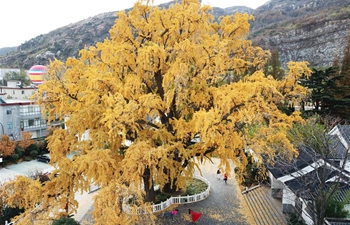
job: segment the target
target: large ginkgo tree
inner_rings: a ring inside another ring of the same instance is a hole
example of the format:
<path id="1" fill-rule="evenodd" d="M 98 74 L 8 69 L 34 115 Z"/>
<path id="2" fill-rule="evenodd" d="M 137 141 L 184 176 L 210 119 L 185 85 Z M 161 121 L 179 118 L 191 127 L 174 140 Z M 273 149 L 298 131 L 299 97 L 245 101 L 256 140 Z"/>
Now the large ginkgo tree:
<path id="1" fill-rule="evenodd" d="M 73 194 L 79 191 L 87 191 L 92 184 L 101 187 L 94 200 L 94 219 L 97 224 L 137 224 L 142 220 L 144 224 L 152 224 L 154 219 L 149 205 L 154 199 L 153 187 L 156 183 L 164 192 L 172 192 L 184 186 L 186 180 L 191 178 L 196 167 L 200 169 L 201 162 L 216 157 L 220 158 L 220 167 L 230 173 L 230 162 L 243 169 L 247 164 L 245 149 L 253 149 L 256 156 L 293 155 L 296 151 L 287 138 L 285 131 L 294 123 L 303 121 L 297 112 L 287 116 L 278 108 L 304 96 L 306 90 L 297 83 L 301 75 L 311 73 L 305 62 L 289 62 L 289 75 L 278 81 L 261 71 L 270 53 L 248 41 L 250 15 L 238 13 L 215 20 L 210 6 L 202 6 L 198 0 L 183 0 L 181 4 L 176 3 L 167 8 L 153 7 L 150 1 L 138 1 L 130 12 L 119 12 L 109 37 L 94 46 L 81 50 L 79 58 L 69 58 L 66 62 L 54 61 L 50 63 L 46 81 L 39 86 L 39 90 L 35 97 L 50 121 L 60 118 L 65 121 L 66 129 L 57 129 L 48 139 L 52 165 L 56 168 L 54 175 L 41 186 L 21 179 L 22 184 L 36 187 L 32 191 L 6 200 L 8 205 L 18 205 L 27 209 L 17 221 L 39 221 L 38 217 L 55 218 L 62 212 L 72 213 L 78 206 Z M 17 192 L 16 181 L 8 185 Z M 35 198 L 25 197 L 35 194 L 41 197 Z M 141 209 L 147 213 L 135 213 Z M 11 193 L 2 191 L 3 196 Z M 256 71 L 252 75 L 247 71 Z"/>

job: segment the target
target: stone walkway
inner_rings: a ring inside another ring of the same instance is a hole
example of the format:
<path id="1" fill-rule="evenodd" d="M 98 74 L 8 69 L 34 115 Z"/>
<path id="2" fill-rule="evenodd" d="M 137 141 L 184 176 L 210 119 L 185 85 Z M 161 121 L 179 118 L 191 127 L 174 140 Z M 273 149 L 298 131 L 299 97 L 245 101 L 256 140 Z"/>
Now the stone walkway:
<path id="1" fill-rule="evenodd" d="M 219 159 L 213 159 L 214 164 L 207 162 L 203 165 L 201 167 L 203 175 L 211 184 L 211 193 L 209 197 L 202 201 L 195 203 L 180 205 L 176 206 L 180 213 L 175 218 L 175 222 L 172 224 L 187 224 L 216 225 L 255 225 L 255 222 L 238 186 L 233 173 L 229 178 L 227 184 L 221 179 L 219 181 L 216 177 L 216 173 L 219 163 Z M 194 211 L 203 213 L 202 217 L 195 223 L 191 222 L 191 218 L 188 212 L 189 208 Z M 168 218 L 163 218 L 162 215 L 158 215 L 156 224 L 167 224 L 172 221 Z"/>
<path id="2" fill-rule="evenodd" d="M 156 224 L 178 224 L 185 225 L 190 224 L 213 225 L 256 225 L 251 213 L 242 195 L 237 183 L 233 178 L 234 174 L 229 177 L 227 184 L 225 184 L 223 180 L 218 180 L 216 177 L 216 173 L 219 163 L 219 159 L 213 159 L 213 163 L 207 162 L 203 165 L 201 167 L 203 175 L 211 184 L 211 192 L 208 198 L 200 202 L 180 205 L 175 205 L 164 211 L 169 211 L 173 208 L 179 209 L 179 213 L 175 217 L 174 222 L 172 223 L 170 218 L 162 216 L 162 213 L 156 213 L 157 219 Z M 188 212 L 189 207 L 194 211 L 203 213 L 202 217 L 195 223 L 191 222 L 191 218 Z M 88 212 L 80 221 L 82 225 L 93 224 L 91 215 Z M 92 207 L 89 211 L 93 211 Z"/>

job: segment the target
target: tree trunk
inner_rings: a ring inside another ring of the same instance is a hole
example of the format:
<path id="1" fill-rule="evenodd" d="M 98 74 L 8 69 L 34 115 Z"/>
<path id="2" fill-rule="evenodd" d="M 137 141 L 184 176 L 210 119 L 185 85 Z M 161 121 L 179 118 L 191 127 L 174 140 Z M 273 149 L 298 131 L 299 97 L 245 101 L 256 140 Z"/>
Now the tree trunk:
<path id="1" fill-rule="evenodd" d="M 154 185 L 153 180 L 150 175 L 150 171 L 149 168 L 146 168 L 143 176 L 144 190 L 146 194 L 145 199 L 146 202 L 154 202 L 155 200 L 155 196 Z M 151 182 L 150 184 L 150 180 L 151 178 Z"/>
<path id="2" fill-rule="evenodd" d="M 175 192 L 177 188 L 176 181 L 177 181 L 176 177 L 173 181 L 173 185 L 171 187 L 171 183 L 170 181 L 164 185 L 163 190 L 163 192 L 171 194 Z"/>

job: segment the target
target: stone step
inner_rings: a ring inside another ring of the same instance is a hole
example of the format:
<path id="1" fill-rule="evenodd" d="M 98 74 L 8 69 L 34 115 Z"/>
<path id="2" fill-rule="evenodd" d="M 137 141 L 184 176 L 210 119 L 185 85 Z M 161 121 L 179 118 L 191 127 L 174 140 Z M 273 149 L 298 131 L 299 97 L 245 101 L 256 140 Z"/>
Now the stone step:
<path id="1" fill-rule="evenodd" d="M 264 210 L 260 209 L 262 208 L 259 201 L 258 202 L 254 193 L 257 191 L 255 191 L 253 192 L 247 193 L 246 195 L 249 203 L 248 203 L 251 207 L 251 211 L 254 212 L 254 218 L 256 222 L 258 225 L 263 224 L 269 224 L 265 216 L 265 214 Z"/>
<path id="2" fill-rule="evenodd" d="M 264 199 L 266 204 L 269 204 L 269 210 L 270 214 L 269 214 L 275 222 L 275 223 L 280 224 L 286 224 L 287 222 L 282 212 L 282 208 L 277 208 L 275 204 L 273 204 L 273 201 L 275 201 L 270 194 L 269 189 L 268 187 L 263 186 L 260 190 L 260 195 L 262 199 Z"/>
<path id="3" fill-rule="evenodd" d="M 247 192 L 243 195 L 248 205 L 248 206 L 252 213 L 255 220 L 258 225 L 266 225 L 264 224 L 273 225 L 282 225 L 287 223 L 281 211 L 283 209 L 278 209 L 273 203 L 274 199 L 270 196 L 267 187 L 259 187 Z"/>

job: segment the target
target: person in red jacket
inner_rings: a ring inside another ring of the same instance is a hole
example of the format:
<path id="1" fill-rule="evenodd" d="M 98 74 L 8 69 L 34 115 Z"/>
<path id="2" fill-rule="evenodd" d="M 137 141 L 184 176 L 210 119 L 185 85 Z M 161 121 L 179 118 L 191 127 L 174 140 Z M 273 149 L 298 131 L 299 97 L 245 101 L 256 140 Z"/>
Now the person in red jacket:
<path id="1" fill-rule="evenodd" d="M 199 220 L 202 215 L 203 214 L 199 212 L 195 212 L 190 209 L 189 210 L 189 214 L 191 214 L 192 218 L 192 222 L 195 222 Z"/>
<path id="2" fill-rule="evenodd" d="M 226 172 L 225 172 L 224 176 L 224 180 L 227 185 L 227 182 L 228 176 Z"/>

